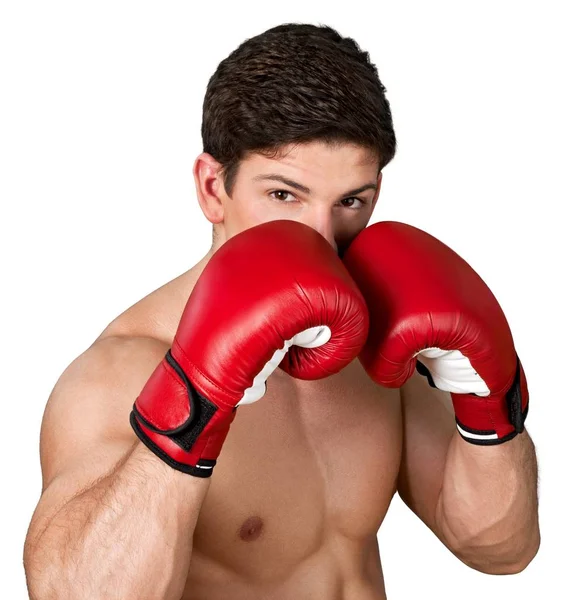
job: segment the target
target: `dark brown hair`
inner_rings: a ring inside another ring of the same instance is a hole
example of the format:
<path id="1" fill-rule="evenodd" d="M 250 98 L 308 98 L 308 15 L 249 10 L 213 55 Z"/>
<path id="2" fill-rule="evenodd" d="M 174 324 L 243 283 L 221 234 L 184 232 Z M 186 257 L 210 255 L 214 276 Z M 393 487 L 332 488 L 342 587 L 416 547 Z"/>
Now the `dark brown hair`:
<path id="1" fill-rule="evenodd" d="M 257 152 L 276 158 L 282 148 L 290 144 L 320 140 L 330 143 L 350 142 L 369 149 L 377 155 L 380 171 L 393 159 L 396 149 L 396 141 L 389 104 L 376 67 L 353 39 L 343 37 L 332 27 L 321 25 L 287 23 L 277 26 L 245 41 L 220 63 L 208 83 L 203 106 L 202 135 L 203 149 L 221 163 L 226 193 L 231 196 L 240 162 L 249 152 Z"/>

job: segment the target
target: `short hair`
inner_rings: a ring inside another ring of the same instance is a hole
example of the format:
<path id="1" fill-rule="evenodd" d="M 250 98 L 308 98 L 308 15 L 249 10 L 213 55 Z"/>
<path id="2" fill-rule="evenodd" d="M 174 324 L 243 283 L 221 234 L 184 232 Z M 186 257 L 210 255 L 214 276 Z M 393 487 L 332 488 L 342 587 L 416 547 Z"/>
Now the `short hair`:
<path id="1" fill-rule="evenodd" d="M 289 144 L 322 141 L 332 144 L 352 143 L 369 149 L 377 157 L 379 173 L 395 156 L 396 140 L 390 107 L 376 67 L 353 39 L 341 36 L 335 29 L 325 25 L 288 23 L 277 26 L 246 40 L 221 62 L 209 80 L 204 99 L 201 131 L 204 150 L 220 162 L 226 193 L 231 196 L 241 160 L 254 151 L 276 159 Z"/>

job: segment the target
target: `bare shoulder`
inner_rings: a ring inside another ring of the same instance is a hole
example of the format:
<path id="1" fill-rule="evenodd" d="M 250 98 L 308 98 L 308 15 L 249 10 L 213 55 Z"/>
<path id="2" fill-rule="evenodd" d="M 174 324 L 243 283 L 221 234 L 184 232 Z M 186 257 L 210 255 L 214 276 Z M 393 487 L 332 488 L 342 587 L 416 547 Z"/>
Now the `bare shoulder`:
<path id="1" fill-rule="evenodd" d="M 129 413 L 137 395 L 167 350 L 165 342 L 153 338 L 124 336 L 103 336 L 69 364 L 59 378 L 47 402 L 41 426 L 40 441 L 40 455 L 42 475 L 41 497 L 35 510 L 26 537 L 25 549 L 32 547 L 54 515 L 63 505 L 113 472 L 137 446 L 138 440 L 129 423 Z"/>
<path id="2" fill-rule="evenodd" d="M 86 484 L 112 469 L 137 440 L 129 421 L 130 412 L 137 397 L 153 371 L 169 349 L 183 309 L 195 279 L 194 271 L 190 270 L 147 295 L 114 319 L 88 349 L 71 362 L 59 378 L 48 400 L 43 418 L 40 439 L 40 453 L 44 491 L 55 478 L 64 474 L 77 485 L 81 480 Z"/>
<path id="3" fill-rule="evenodd" d="M 136 437 L 129 424 L 129 413 L 137 396 L 154 369 L 167 351 L 168 347 L 164 341 L 152 337 L 122 336 L 111 335 L 99 338 L 84 352 L 71 362 L 59 378 L 47 402 L 42 422 L 40 440 L 40 453 L 44 490 L 59 473 L 77 468 L 83 470 L 83 476 L 88 479 L 90 469 L 97 474 L 101 466 L 112 463 L 114 452 L 119 453 L 135 442 Z"/>

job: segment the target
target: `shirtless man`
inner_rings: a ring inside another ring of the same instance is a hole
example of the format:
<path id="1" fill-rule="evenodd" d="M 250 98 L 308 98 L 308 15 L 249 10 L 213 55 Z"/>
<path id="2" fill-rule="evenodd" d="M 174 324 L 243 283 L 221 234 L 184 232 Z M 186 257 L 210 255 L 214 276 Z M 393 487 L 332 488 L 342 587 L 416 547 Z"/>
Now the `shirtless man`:
<path id="1" fill-rule="evenodd" d="M 269 376 L 267 389 L 257 401 L 238 407 L 225 440 L 218 440 L 219 461 L 186 461 L 191 469 L 165 455 L 141 440 L 130 423 L 134 401 L 141 402 L 173 342 L 195 284 L 209 272 L 216 251 L 257 230 L 256 225 L 289 219 L 308 226 L 334 250 L 326 263 L 335 277 L 346 249 L 345 263 L 355 276 L 350 245 L 367 226 L 379 196 L 383 167 L 395 156 L 395 139 L 389 107 L 376 70 L 355 44 L 329 28 L 287 24 L 246 41 L 221 64 L 210 81 L 204 103 L 203 150 L 193 168 L 199 205 L 214 228 L 213 246 L 199 263 L 120 314 L 62 374 L 47 403 L 41 433 L 42 495 L 31 522 L 23 553 L 30 598 L 208 599 L 384 599 L 386 595 L 376 535 L 395 491 L 459 560 L 479 571 L 496 574 L 515 573 L 527 566 L 539 548 L 535 453 L 526 429 L 508 441 L 493 445 L 469 444 L 455 426 L 454 396 L 428 384 L 432 377 L 415 373 L 399 387 L 384 387 L 369 361 L 350 356 L 326 378 L 302 379 L 293 376 L 293 365 L 275 369 Z M 231 300 L 220 275 L 215 302 Z M 355 347 L 365 324 L 361 320 L 353 334 Z M 161 410 L 153 395 L 143 409 Z M 270 271 L 246 276 L 277 280 Z M 357 276 L 372 315 L 371 296 Z M 276 268 L 286 268 L 286 247 Z M 307 268 L 319 270 L 310 253 Z M 356 293 L 346 285 L 339 296 Z M 180 387 L 168 389 L 173 402 Z"/>

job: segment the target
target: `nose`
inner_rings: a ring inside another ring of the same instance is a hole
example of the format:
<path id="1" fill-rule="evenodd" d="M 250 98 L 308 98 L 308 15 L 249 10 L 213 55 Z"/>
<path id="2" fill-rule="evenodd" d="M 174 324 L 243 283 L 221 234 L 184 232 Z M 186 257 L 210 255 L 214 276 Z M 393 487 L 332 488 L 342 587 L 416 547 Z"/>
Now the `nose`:
<path id="1" fill-rule="evenodd" d="M 305 220 L 303 222 L 314 229 L 323 236 L 336 252 L 338 252 L 338 248 L 332 220 L 330 215 L 314 215 L 313 217 Z"/>

